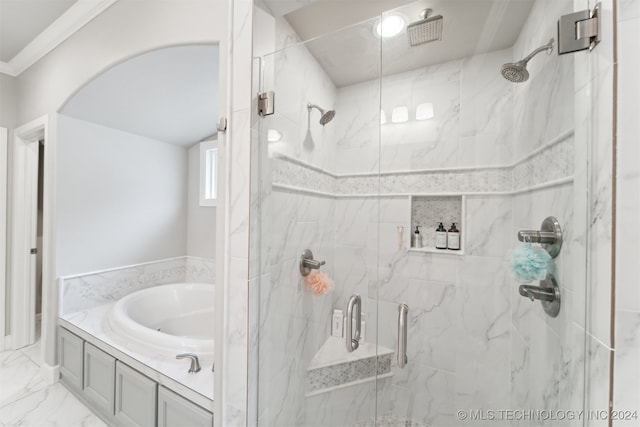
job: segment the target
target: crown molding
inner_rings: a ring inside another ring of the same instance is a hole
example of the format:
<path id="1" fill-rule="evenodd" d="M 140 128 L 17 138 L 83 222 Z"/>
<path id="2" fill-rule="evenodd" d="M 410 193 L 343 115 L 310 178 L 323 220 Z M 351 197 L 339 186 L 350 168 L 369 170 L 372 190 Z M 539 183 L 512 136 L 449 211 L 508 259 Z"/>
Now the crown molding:
<path id="1" fill-rule="evenodd" d="M 37 62 L 80 29 L 113 4 L 119 0 L 79 0 L 74 4 L 68 10 L 49 26 L 35 38 L 8 62 L 0 62 L 0 73 L 16 77 Z"/>

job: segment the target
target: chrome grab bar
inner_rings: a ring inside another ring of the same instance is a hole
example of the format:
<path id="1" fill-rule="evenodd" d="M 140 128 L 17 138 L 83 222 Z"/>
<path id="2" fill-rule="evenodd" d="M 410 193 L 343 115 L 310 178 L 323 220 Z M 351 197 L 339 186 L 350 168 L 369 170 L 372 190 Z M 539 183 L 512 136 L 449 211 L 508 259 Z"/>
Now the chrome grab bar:
<path id="1" fill-rule="evenodd" d="M 349 299 L 347 307 L 346 331 L 345 335 L 346 339 L 346 347 L 348 352 L 352 352 L 359 347 L 359 341 L 361 334 L 361 314 L 362 306 L 361 297 L 355 293 Z M 353 320 L 354 307 L 356 316 L 355 323 L 355 337 L 353 334 L 353 326 L 354 318 Z"/>
<path id="2" fill-rule="evenodd" d="M 407 364 L 408 358 L 406 354 L 407 348 L 407 322 L 408 306 L 405 304 L 399 304 L 398 309 L 398 342 L 397 357 L 398 365 L 401 369 Z"/>

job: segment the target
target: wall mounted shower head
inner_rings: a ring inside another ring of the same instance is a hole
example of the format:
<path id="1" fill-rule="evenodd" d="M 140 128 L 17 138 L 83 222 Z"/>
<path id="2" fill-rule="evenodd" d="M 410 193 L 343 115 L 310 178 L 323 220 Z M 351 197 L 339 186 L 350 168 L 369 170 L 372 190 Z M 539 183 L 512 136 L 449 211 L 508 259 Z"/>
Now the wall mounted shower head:
<path id="1" fill-rule="evenodd" d="M 334 117 L 335 115 L 335 110 L 328 110 L 326 111 L 320 107 L 316 105 L 309 103 L 308 103 L 307 107 L 309 114 L 313 108 L 317 109 L 320 113 L 321 115 L 319 123 L 323 126 L 330 122 Z"/>
<path id="2" fill-rule="evenodd" d="M 551 54 L 554 47 L 554 39 L 552 38 L 547 44 L 538 48 L 526 57 L 523 59 L 514 63 L 507 63 L 502 65 L 501 69 L 501 73 L 504 78 L 512 82 L 518 83 L 527 81 L 529 77 L 529 74 L 526 68 L 527 63 L 537 54 L 543 51 L 547 51 L 547 54 Z"/>

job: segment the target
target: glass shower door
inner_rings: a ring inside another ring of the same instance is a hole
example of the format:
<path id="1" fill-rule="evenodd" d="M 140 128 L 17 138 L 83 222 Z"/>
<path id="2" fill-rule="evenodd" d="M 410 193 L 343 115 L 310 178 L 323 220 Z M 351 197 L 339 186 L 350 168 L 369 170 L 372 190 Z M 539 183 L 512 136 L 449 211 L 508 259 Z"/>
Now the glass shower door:
<path id="1" fill-rule="evenodd" d="M 558 56 L 556 21 L 580 3 L 572 0 L 482 1 L 449 0 L 432 3 L 415 2 L 339 31 L 302 43 L 293 43 L 259 59 L 259 91 L 275 93 L 275 113 L 256 120 L 259 152 L 252 187 L 257 215 L 252 237 L 258 252 L 255 277 L 261 277 L 255 300 L 259 301 L 258 424 L 265 426 L 434 426 L 483 425 L 505 422 L 511 425 L 575 425 L 575 419 L 557 417 L 583 409 L 584 386 L 587 205 L 587 135 L 582 124 L 588 115 L 587 67 L 579 66 L 587 52 Z M 554 218 L 562 229 L 562 250 L 527 278 L 521 272 L 533 258 L 546 256 L 540 244 L 518 241 L 519 230 L 540 230 L 546 218 Z M 391 15 L 406 20 L 402 31 L 388 38 L 378 36 L 379 23 Z M 299 40 L 285 20 L 276 20 L 276 40 Z M 540 299 L 556 298 L 554 282 L 560 295 L 560 311 L 551 317 Z M 361 308 L 361 322 L 346 313 L 355 297 L 354 312 Z M 361 336 L 355 349 L 347 346 L 359 328 Z M 517 264 L 512 264 L 512 253 L 526 254 Z M 308 270 L 299 268 L 305 250 Z M 518 62 L 536 50 L 526 65 Z"/>
<path id="2" fill-rule="evenodd" d="M 257 121 L 259 160 L 257 167 L 259 191 L 257 230 L 260 252 L 260 272 L 259 301 L 258 424 L 266 426 L 343 426 L 376 423 L 376 377 L 390 374 L 393 351 L 389 348 L 384 355 L 378 355 L 376 290 L 378 225 L 377 148 L 368 154 L 371 163 L 367 165 L 372 187 L 366 192 L 345 190 L 341 177 L 348 166 L 363 159 L 345 152 L 337 155 L 338 148 L 349 151 L 355 143 L 372 142 L 376 148 L 379 137 L 379 40 L 375 39 L 366 54 L 332 50 L 344 40 L 369 37 L 373 21 L 310 42 L 295 44 L 260 58 L 260 91 L 275 93 L 275 112 Z M 358 55 L 360 65 L 348 72 L 368 72 L 373 80 L 358 89 L 358 102 L 340 87 L 342 82 L 325 70 L 337 55 Z M 294 41 L 297 37 L 284 21 L 279 29 L 286 38 Z M 308 259 L 301 269 L 301 255 Z"/>
<path id="3" fill-rule="evenodd" d="M 576 106 L 586 105 L 579 81 L 588 81 L 586 68 L 574 65 L 585 52 L 560 56 L 557 52 L 557 19 L 574 10 L 574 0 L 501 1 L 473 2 L 457 1 L 439 2 L 421 23 L 425 2 L 415 2 L 386 13 L 382 16 L 405 16 L 423 31 L 410 27 L 405 35 L 382 40 L 381 110 L 388 120 L 380 126 L 380 181 L 382 210 L 379 243 L 379 346 L 392 346 L 397 340 L 397 331 L 385 325 L 395 324 L 399 303 L 408 304 L 407 365 L 394 364 L 391 377 L 378 382 L 378 425 L 449 426 L 507 423 L 514 425 L 576 425 L 575 419 L 561 418 L 565 414 L 583 409 L 585 337 L 586 256 L 582 242 L 586 234 L 586 148 Z M 514 277 L 513 252 L 523 253 L 526 243 L 518 241 L 518 230 L 539 230 L 546 217 L 555 217 L 562 228 L 564 241 L 559 255 L 524 279 L 541 245 L 535 244 L 517 263 L 521 278 Z M 557 282 L 561 304 L 556 318 L 546 314 L 542 301 L 521 296 L 528 289 L 550 288 Z M 403 248 L 395 249 L 395 226 L 420 230 L 421 242 L 415 245 L 406 237 Z M 541 48 L 524 68 L 517 62 L 552 40 L 554 49 Z M 410 32 L 418 32 L 413 43 L 408 38 Z M 442 249 L 441 236 L 449 243 Z"/>

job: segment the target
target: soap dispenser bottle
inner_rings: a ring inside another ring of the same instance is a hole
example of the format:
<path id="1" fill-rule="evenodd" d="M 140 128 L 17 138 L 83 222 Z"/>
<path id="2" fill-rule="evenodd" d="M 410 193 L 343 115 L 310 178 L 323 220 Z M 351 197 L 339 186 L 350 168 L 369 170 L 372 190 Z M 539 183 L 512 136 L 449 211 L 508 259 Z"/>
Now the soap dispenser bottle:
<path id="1" fill-rule="evenodd" d="M 436 230 L 435 245 L 436 249 L 447 249 L 447 231 L 444 226 L 442 222 L 440 222 L 438 227 Z"/>
<path id="2" fill-rule="evenodd" d="M 451 227 L 448 231 L 447 238 L 447 245 L 449 250 L 460 250 L 460 233 L 458 229 L 456 228 L 456 224 L 452 223 Z"/>
<path id="3" fill-rule="evenodd" d="M 415 231 L 412 235 L 411 244 L 412 247 L 417 248 L 421 248 L 422 246 L 422 237 L 420 233 L 419 228 L 422 226 L 416 225 Z"/>

